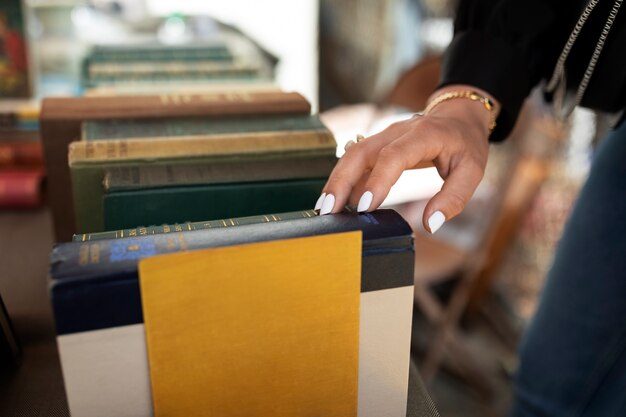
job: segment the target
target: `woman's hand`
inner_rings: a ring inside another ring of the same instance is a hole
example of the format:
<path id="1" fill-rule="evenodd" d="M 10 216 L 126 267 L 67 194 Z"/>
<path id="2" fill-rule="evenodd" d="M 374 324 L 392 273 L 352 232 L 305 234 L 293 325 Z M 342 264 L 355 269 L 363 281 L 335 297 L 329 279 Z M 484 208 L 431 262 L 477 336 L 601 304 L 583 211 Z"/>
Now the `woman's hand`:
<path id="1" fill-rule="evenodd" d="M 424 211 L 423 224 L 432 234 L 446 221 L 460 213 L 473 194 L 483 176 L 488 156 L 488 139 L 491 114 L 482 103 L 462 98 L 454 98 L 440 103 L 425 116 L 416 116 L 411 119 L 393 124 L 383 131 L 349 147 L 331 174 L 316 207 L 322 215 L 340 211 L 347 204 L 358 204 L 358 212 L 375 210 L 383 201 L 404 170 L 411 169 L 424 162 L 432 161 L 444 181 L 442 188 L 429 202 Z M 469 86 L 450 86 L 436 92 L 433 97 L 449 90 L 473 90 L 484 93 Z"/>

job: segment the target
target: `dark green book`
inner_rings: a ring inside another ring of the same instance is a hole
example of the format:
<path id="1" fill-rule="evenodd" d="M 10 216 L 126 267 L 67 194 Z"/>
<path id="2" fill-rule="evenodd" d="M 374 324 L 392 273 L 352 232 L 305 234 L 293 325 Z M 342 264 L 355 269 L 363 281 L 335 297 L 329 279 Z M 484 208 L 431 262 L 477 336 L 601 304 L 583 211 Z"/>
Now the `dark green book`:
<path id="1" fill-rule="evenodd" d="M 214 163 L 188 164 L 139 165 L 119 167 L 112 167 L 105 169 L 103 185 L 105 193 L 145 189 L 226 183 L 256 182 L 328 177 L 336 165 L 337 159 L 335 155 L 321 155 L 293 158 L 286 158 L 279 160 L 273 159 L 218 161 Z"/>
<path id="2" fill-rule="evenodd" d="M 120 119 L 89 121 L 83 123 L 82 140 L 91 140 L 155 138 L 166 138 L 196 136 L 205 136 L 211 134 L 218 134 L 258 132 L 285 131 L 317 130 L 326 128 L 317 115 L 300 115 L 284 116 L 258 116 L 219 118 L 195 118 L 147 119 Z"/>
<path id="3" fill-rule="evenodd" d="M 72 241 L 77 242 L 83 242 L 113 239 L 119 239 L 153 235 L 192 231 L 239 226 L 253 224 L 283 221 L 314 217 L 318 214 L 313 210 L 306 210 L 302 211 L 272 214 L 215 220 L 196 222 L 189 222 L 147 227 L 142 226 L 134 228 L 103 232 L 82 234 L 74 234 Z"/>
<path id="4" fill-rule="evenodd" d="M 233 61 L 233 56 L 231 52 L 224 42 L 220 41 L 191 45 L 180 45 L 172 46 L 157 44 L 135 45 L 95 46 L 86 59 L 89 62 L 109 62 L 130 63 L 134 62 L 187 61 L 202 61 L 206 60 L 217 61 Z"/>
<path id="5" fill-rule="evenodd" d="M 103 198 L 105 194 L 105 186 L 104 182 L 107 169 L 125 169 L 139 167 L 150 167 L 175 166 L 193 166 L 219 164 L 242 164 L 255 161 L 270 161 L 278 166 L 287 160 L 297 160 L 301 158 L 316 158 L 321 157 L 334 158 L 334 151 L 332 155 L 325 151 L 286 152 L 262 154 L 240 155 L 225 157 L 208 156 L 179 159 L 128 161 L 117 162 L 113 161 L 106 161 L 95 163 L 70 164 L 70 169 L 76 220 L 76 230 L 80 233 L 104 231 Z M 253 173 L 245 171 L 256 177 L 264 177 L 259 173 Z M 228 175 L 224 170 L 221 175 Z"/>
<path id="6" fill-rule="evenodd" d="M 141 225 L 154 225 L 190 222 L 259 215 L 278 212 L 286 212 L 310 209 L 319 196 L 327 178 L 256 183 L 224 184 L 116 192 L 104 195 L 104 216 L 105 230 L 136 228 Z"/>

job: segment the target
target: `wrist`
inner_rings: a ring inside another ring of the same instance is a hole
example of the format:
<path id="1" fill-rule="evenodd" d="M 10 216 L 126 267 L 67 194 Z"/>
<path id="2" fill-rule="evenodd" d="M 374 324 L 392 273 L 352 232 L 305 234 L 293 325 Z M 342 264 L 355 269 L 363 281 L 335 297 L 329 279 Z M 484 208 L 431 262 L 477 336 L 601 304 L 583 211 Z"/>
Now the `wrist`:
<path id="1" fill-rule="evenodd" d="M 429 98 L 425 113 L 432 116 L 452 118 L 467 123 L 478 128 L 488 136 L 495 126 L 495 121 L 500 109 L 499 103 L 488 94 L 481 90 L 469 85 L 450 85 L 438 90 Z"/>

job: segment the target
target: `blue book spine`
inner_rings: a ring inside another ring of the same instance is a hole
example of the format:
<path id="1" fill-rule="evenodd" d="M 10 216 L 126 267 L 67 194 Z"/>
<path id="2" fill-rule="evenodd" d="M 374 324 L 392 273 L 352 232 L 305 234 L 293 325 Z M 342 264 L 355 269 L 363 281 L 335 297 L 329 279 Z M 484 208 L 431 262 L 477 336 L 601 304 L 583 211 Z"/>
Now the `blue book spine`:
<path id="1" fill-rule="evenodd" d="M 51 294 L 58 335 L 139 323 L 143 322 L 138 279 L 138 263 L 140 259 L 167 253 L 266 241 L 361 230 L 363 234 L 362 291 L 372 291 L 389 288 L 412 285 L 414 256 L 412 232 L 409 226 L 400 215 L 392 210 L 379 210 L 372 213 L 359 214 L 349 213 L 277 222 L 244 225 L 223 228 L 87 242 L 72 242 L 56 245 L 51 256 Z"/>

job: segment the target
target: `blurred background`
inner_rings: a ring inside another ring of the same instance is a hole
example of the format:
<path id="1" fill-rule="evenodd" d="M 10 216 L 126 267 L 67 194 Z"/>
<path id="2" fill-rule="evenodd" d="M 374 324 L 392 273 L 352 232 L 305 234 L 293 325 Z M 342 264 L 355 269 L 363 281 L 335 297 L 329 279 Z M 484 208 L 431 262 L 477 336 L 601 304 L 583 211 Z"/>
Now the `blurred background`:
<path id="1" fill-rule="evenodd" d="M 455 0 L 214 0 L 23 0 L 3 0 L 0 12 L 0 155 L 0 290 L 6 309 L 16 323 L 34 309 L 49 310 L 45 285 L 32 290 L 28 280 L 43 281 L 54 236 L 46 205 L 46 180 L 40 146 L 38 117 L 42 97 L 56 96 L 147 94 L 152 92 L 191 91 L 230 81 L 155 75 L 149 82 L 132 78 L 111 78 L 97 56 L 102 51 L 149 42 L 165 49 L 194 48 L 201 55 L 202 45 L 225 41 L 236 61 L 237 82 L 250 78 L 250 84 L 276 84 L 281 90 L 301 92 L 337 138 L 339 157 L 345 143 L 357 134 L 370 135 L 422 108 L 438 82 L 440 56 L 452 38 Z M 442 182 L 434 168 L 405 172 L 384 204 L 399 211 L 414 228 L 416 240 L 416 293 L 412 352 L 442 416 L 504 416 L 512 394 L 512 379 L 516 366 L 516 346 L 534 311 L 559 236 L 578 191 L 587 174 L 593 150 L 607 125 L 602 116 L 578 109 L 567 124 L 557 123 L 537 92 L 529 100 L 513 134 L 505 143 L 492 146 L 486 177 L 463 215 L 446 224 L 435 237 L 424 233 L 420 215 L 427 199 L 440 189 Z M 21 341 L 35 339 L 35 333 L 16 328 Z"/>

